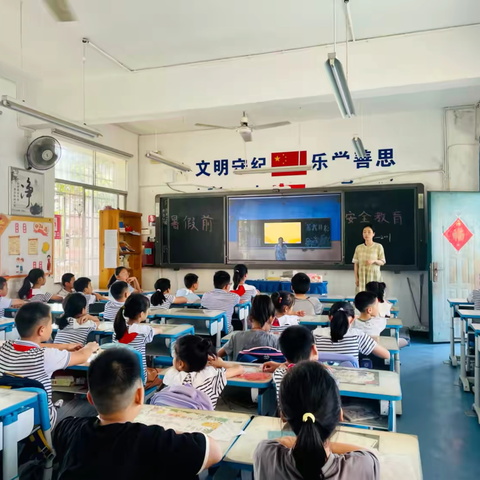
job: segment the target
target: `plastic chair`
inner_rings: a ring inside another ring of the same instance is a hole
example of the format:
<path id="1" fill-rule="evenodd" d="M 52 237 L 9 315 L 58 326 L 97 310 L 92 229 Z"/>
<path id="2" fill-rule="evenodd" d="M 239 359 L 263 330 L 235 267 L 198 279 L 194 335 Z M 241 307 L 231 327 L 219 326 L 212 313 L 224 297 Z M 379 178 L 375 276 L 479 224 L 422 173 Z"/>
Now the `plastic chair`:
<path id="1" fill-rule="evenodd" d="M 326 353 L 322 352 L 318 354 L 318 360 L 320 363 L 324 363 L 331 366 L 336 366 L 354 368 L 359 368 L 358 360 L 352 355 L 332 353 Z"/>
<path id="2" fill-rule="evenodd" d="M 242 350 L 238 355 L 236 361 L 240 362 L 251 363 L 255 363 L 262 364 L 269 361 L 274 361 L 280 363 L 286 362 L 286 360 L 283 354 L 278 350 L 274 348 L 270 347 L 257 347 L 247 350 Z"/>

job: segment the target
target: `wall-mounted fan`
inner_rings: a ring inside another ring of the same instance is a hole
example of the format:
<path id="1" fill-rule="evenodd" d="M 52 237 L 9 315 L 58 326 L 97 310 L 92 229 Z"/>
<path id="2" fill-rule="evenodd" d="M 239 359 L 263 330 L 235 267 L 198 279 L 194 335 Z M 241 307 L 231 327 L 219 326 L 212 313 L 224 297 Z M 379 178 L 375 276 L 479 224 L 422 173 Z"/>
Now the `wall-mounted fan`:
<path id="1" fill-rule="evenodd" d="M 48 136 L 43 136 L 34 140 L 29 146 L 25 155 L 25 166 L 27 170 L 33 169 L 40 170 L 47 170 L 52 168 L 57 164 L 61 157 L 62 149 L 60 144 L 54 137 Z"/>
<path id="2" fill-rule="evenodd" d="M 49 9 L 58 22 L 67 22 L 76 21 L 77 19 L 74 13 L 69 4 L 69 0 L 43 0 L 46 5 Z"/>
<path id="3" fill-rule="evenodd" d="M 243 116 L 240 123 L 240 126 L 230 127 L 214 125 L 198 123 L 195 124 L 195 126 L 205 127 L 219 129 L 235 130 L 240 134 L 245 142 L 252 142 L 252 130 L 261 130 L 283 126 L 289 125 L 291 123 L 289 121 L 285 121 L 272 123 L 268 124 L 251 126 L 249 124 L 249 120 L 245 112 L 243 112 Z"/>

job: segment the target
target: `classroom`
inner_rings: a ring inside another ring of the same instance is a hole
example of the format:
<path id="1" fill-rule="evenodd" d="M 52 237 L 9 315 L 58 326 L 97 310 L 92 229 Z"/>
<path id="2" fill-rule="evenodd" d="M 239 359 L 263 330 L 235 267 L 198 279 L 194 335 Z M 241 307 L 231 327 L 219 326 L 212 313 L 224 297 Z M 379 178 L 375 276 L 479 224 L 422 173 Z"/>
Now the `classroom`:
<path id="1" fill-rule="evenodd" d="M 135 478 L 245 480 L 322 478 L 336 480 L 470 480 L 480 475 L 480 193 L 480 2 L 476 0 L 301 0 L 188 1 L 144 0 L 0 0 L 0 265 L 0 479 L 131 479 Z"/>

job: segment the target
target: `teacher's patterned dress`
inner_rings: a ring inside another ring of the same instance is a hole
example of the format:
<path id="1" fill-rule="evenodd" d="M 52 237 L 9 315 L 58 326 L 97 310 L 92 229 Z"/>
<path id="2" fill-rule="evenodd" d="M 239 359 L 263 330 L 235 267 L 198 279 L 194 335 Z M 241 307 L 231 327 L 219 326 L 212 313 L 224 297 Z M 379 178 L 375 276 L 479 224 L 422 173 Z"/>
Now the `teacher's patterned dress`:
<path id="1" fill-rule="evenodd" d="M 385 255 L 383 245 L 374 242 L 371 246 L 367 247 L 365 244 L 361 244 L 356 247 L 352 262 L 358 264 L 358 269 L 359 285 L 356 289 L 356 293 L 366 290 L 366 284 L 372 281 L 382 281 L 380 266 L 375 264 L 371 265 L 367 265 L 366 262 L 370 260 L 381 260 L 385 262 Z"/>

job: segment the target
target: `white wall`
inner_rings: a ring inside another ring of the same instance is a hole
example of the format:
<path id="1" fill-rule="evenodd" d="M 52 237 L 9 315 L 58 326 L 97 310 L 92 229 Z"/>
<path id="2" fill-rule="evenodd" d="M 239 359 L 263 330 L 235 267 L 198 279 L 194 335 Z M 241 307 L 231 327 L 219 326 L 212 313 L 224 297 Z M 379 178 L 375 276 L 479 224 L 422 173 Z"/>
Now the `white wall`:
<path id="1" fill-rule="evenodd" d="M 306 183 L 307 187 L 329 186 L 347 180 L 354 179 L 354 184 L 380 184 L 423 183 L 428 190 L 446 190 L 450 179 L 451 189 L 478 190 L 478 147 L 474 139 L 473 107 L 447 111 L 445 132 L 443 109 L 396 113 L 388 115 L 368 116 L 363 119 L 363 140 L 367 149 L 394 148 L 396 165 L 388 169 L 355 169 L 351 162 L 344 160 L 328 161 L 328 170 L 308 172 L 307 177 L 284 177 L 294 183 Z M 349 121 L 313 121 L 264 132 L 256 132 L 252 144 L 245 144 L 234 132 L 212 131 L 140 137 L 139 148 L 140 183 L 140 211 L 146 216 L 154 212 L 155 194 L 174 194 L 165 184 L 166 181 L 221 186 L 227 189 L 238 190 L 254 189 L 258 183 L 260 189 L 271 188 L 279 182 L 268 175 L 219 177 L 212 172 L 210 177 L 196 177 L 196 163 L 203 159 L 212 163 L 214 159 L 262 156 L 266 156 L 269 163 L 271 153 L 277 151 L 306 150 L 309 164 L 313 153 L 331 152 L 348 149 L 352 153 L 350 141 L 353 131 L 362 133 L 362 127 L 358 119 Z M 424 276 L 424 293 L 422 301 L 422 323 L 428 325 L 428 276 L 426 272 L 403 272 L 398 274 L 386 270 L 383 275 L 390 295 L 399 297 L 402 321 L 409 326 L 419 324 L 408 283 L 409 278 L 417 306 L 420 309 L 420 276 Z M 328 290 L 334 294 L 354 294 L 353 271 L 342 271 L 317 269 L 306 271 L 321 273 L 329 283 Z M 186 270 L 148 268 L 143 271 L 143 288 L 151 289 L 156 279 L 164 275 L 171 280 L 173 289 L 181 287 Z M 144 156 L 145 150 L 160 149 L 165 156 L 190 165 L 195 171 L 187 174 L 173 173 L 172 169 L 152 164 Z M 200 290 L 206 291 L 212 288 L 213 269 L 195 269 L 200 278 Z M 264 278 L 271 275 L 281 275 L 281 270 L 251 269 L 249 278 Z M 445 166 L 449 177 L 444 177 L 444 138 L 446 134 L 449 163 Z M 197 192 L 197 187 L 183 187 L 186 192 Z M 458 147 L 459 143 L 470 145 Z M 455 180 L 461 176 L 462 182 Z"/>

